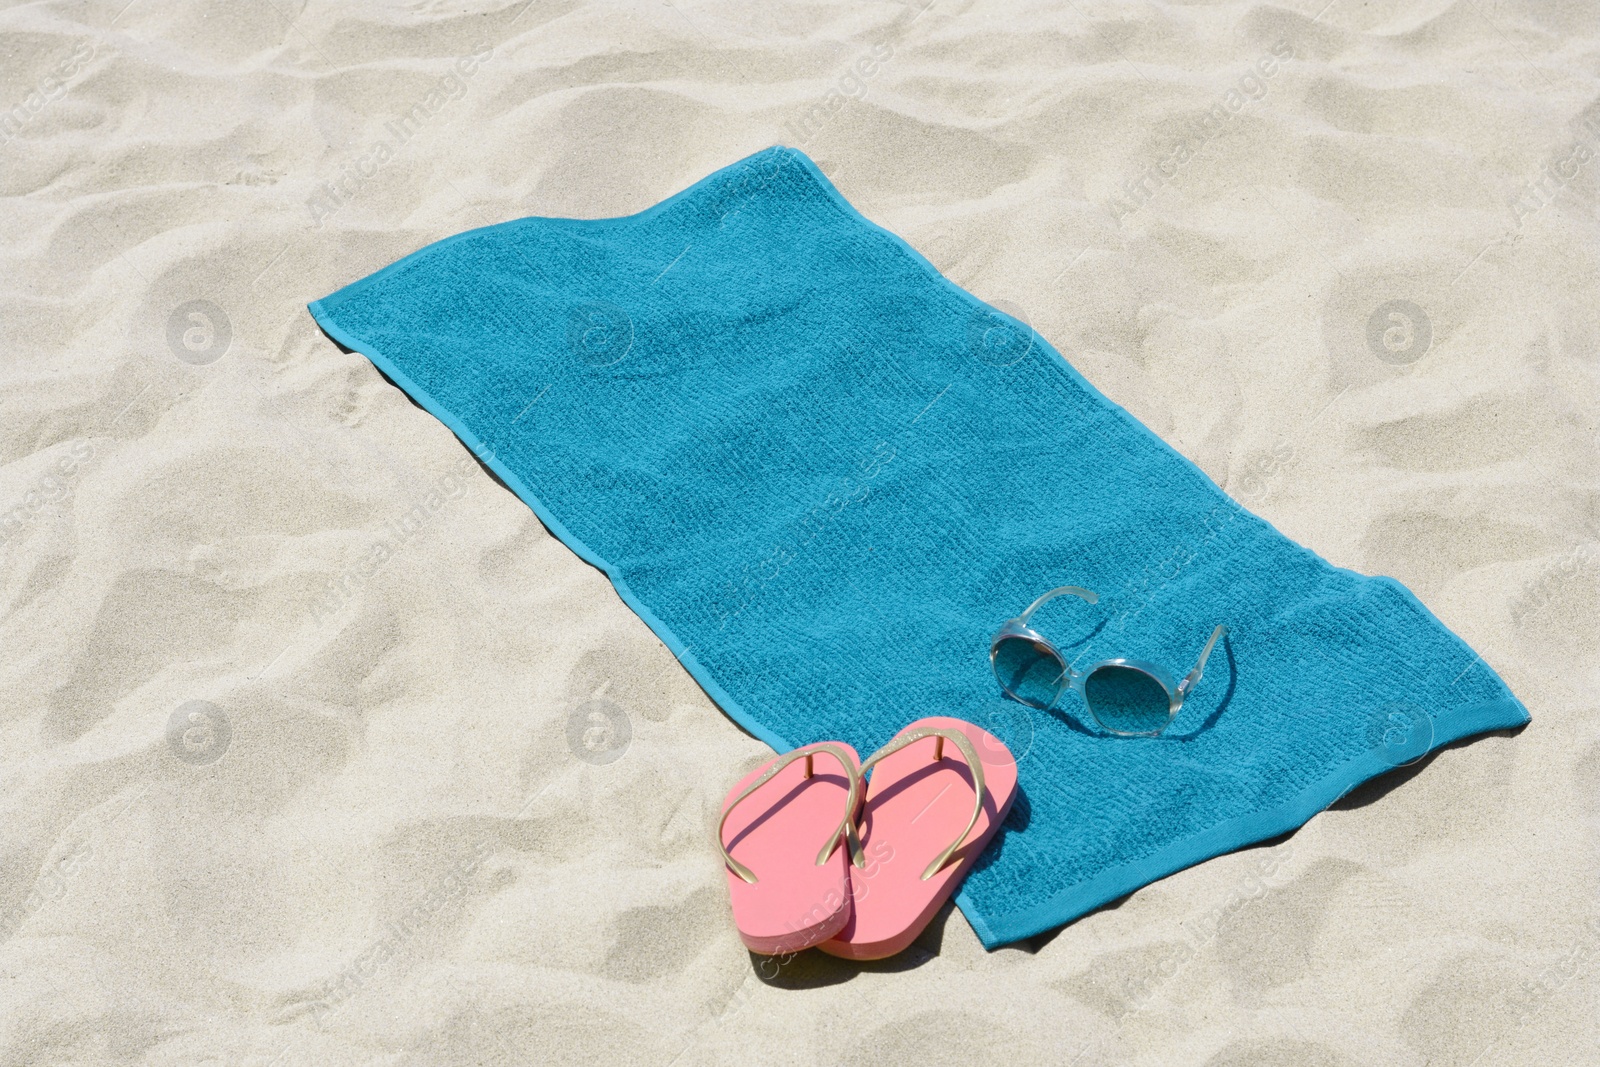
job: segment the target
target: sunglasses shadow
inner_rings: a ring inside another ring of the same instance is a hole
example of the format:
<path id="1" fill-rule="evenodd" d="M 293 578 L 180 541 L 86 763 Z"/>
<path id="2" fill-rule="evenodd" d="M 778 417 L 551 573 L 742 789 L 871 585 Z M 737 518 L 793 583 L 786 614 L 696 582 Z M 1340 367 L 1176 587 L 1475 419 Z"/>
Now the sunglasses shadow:
<path id="1" fill-rule="evenodd" d="M 1108 624 L 1109 619 L 1101 619 L 1085 636 L 1076 641 L 1058 646 L 1059 649 L 1068 649 L 1077 648 L 1087 644 L 1100 634 Z"/>
<path id="2" fill-rule="evenodd" d="M 1228 685 L 1218 702 L 1215 708 L 1195 730 L 1184 734 L 1162 734 L 1152 740 L 1162 741 L 1185 742 L 1196 738 L 1213 728 L 1230 703 L 1235 691 L 1237 682 L 1237 668 L 1230 635 L 1223 638 L 1223 650 L 1226 656 L 1228 672 Z"/>

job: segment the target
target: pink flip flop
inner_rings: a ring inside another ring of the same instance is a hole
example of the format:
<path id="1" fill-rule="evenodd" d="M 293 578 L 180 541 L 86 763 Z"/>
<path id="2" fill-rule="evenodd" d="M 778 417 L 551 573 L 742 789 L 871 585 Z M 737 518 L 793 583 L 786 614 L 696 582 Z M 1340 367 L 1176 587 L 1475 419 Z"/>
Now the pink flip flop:
<path id="1" fill-rule="evenodd" d="M 849 867 L 852 910 L 840 932 L 819 946 L 825 953 L 854 960 L 885 959 L 908 947 L 962 881 L 1007 814 L 1017 792 L 1017 764 L 1005 744 L 982 729 L 959 719 L 935 717 L 912 723 L 862 765 L 862 774 L 876 766 L 868 783 L 861 839 L 867 863 Z"/>
<path id="2" fill-rule="evenodd" d="M 725 801 L 718 833 L 725 862 L 734 918 L 744 944 L 753 952 L 768 955 L 798 952 L 837 935 L 851 916 L 848 870 L 850 860 L 861 862 L 861 848 L 854 824 L 862 792 L 858 753 L 842 742 L 821 742 L 800 748 L 771 760 L 736 784 Z M 843 773 L 827 766 L 836 760 Z M 817 764 L 816 755 L 832 757 Z M 842 836 L 849 849 L 837 847 Z"/>

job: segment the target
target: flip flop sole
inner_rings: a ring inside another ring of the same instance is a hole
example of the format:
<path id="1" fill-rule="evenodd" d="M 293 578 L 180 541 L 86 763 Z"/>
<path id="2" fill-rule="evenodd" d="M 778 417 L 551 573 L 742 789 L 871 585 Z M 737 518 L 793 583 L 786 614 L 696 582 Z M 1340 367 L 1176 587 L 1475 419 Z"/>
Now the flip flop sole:
<path id="1" fill-rule="evenodd" d="M 814 755 L 812 777 L 805 777 L 805 759 L 794 761 L 737 806 L 728 817 L 722 833 L 730 854 L 759 879 L 752 885 L 725 867 L 734 919 L 744 945 L 755 953 L 770 955 L 798 952 L 835 936 L 844 926 L 852 912 L 847 878 L 848 850 L 842 836 L 824 864 L 817 866 L 816 857 L 829 833 L 835 831 L 847 807 L 849 781 L 835 759 L 820 752 Z M 764 762 L 731 789 L 722 809 L 771 766 L 784 756 Z M 859 765 L 859 756 L 848 744 L 836 743 Z"/>
<path id="2" fill-rule="evenodd" d="M 1005 818 L 1017 793 L 1017 765 L 1005 744 L 973 723 L 937 716 L 912 723 L 900 733 L 931 725 L 964 732 L 979 755 L 986 786 L 982 812 L 952 861 L 926 881 L 921 878 L 927 866 L 965 828 L 973 810 L 974 780 L 965 760 L 954 744 L 943 745 L 943 759 L 934 761 L 935 740 L 927 737 L 885 757 L 872 769 L 866 793 L 863 844 L 866 868 L 848 867 L 852 911 L 839 934 L 819 946 L 825 953 L 855 960 L 876 960 L 895 955 L 911 944 L 964 879 Z"/>

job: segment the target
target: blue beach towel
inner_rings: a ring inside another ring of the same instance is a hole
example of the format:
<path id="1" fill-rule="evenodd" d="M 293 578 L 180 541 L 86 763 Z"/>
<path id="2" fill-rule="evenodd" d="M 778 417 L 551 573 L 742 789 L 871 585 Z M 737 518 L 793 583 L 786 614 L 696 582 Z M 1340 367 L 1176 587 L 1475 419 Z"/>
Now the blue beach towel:
<path id="1" fill-rule="evenodd" d="M 1187 865 L 1292 830 L 1361 782 L 1463 736 L 1526 723 L 1529 715 L 1490 668 L 1397 582 L 1332 567 L 1232 501 L 1207 476 L 1089 384 L 1038 334 L 953 285 L 899 238 L 863 219 L 800 152 L 775 147 L 722 170 L 637 216 L 591 221 L 527 218 L 443 239 L 309 306 L 328 335 L 365 355 L 476 452 L 574 552 L 600 569 L 729 716 L 777 750 L 838 738 L 868 753 L 920 716 L 958 715 L 1001 735 L 1019 758 L 1021 797 L 957 899 L 988 947 L 1046 931 Z M 1058 597 L 1033 622 L 1080 664 L 1123 654 L 1186 671 L 1215 624 L 1231 627 L 1200 685 L 1163 737 L 1136 740 L 1104 735 L 1071 693 L 1051 712 L 1031 711 L 1001 696 L 986 659 L 990 635 L 1040 593 L 1066 583 L 1099 591 L 1099 604 Z"/>

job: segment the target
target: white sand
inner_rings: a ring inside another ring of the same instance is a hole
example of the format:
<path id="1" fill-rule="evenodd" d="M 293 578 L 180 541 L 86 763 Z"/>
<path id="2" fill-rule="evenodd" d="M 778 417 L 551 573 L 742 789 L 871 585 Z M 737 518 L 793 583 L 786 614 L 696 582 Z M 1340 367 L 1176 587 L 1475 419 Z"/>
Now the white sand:
<path id="1" fill-rule="evenodd" d="M 1597 200 L 1600 18 L 1590 0 L 1293 0 L 1270 4 L 970 3 L 797 5 L 677 0 L 652 4 L 494 3 L 325 4 L 116 1 L 9 7 L 0 17 L 0 236 L 0 505 L 12 518 L 0 551 L 0 1064 L 1074 1063 L 1323 1065 L 1600 1063 L 1596 818 L 1600 805 Z M 895 963 L 860 967 L 806 954 L 765 982 L 732 929 L 710 828 L 723 791 L 765 753 L 718 711 L 604 581 L 477 468 L 457 481 L 463 449 L 445 428 L 316 329 L 302 305 L 437 238 L 524 214 L 629 214 L 772 142 L 804 146 L 866 215 L 905 236 L 959 284 L 1025 313 L 1085 374 L 1281 529 L 1338 564 L 1402 579 L 1500 671 L 1535 715 L 1522 734 L 1463 745 L 1356 794 L 1279 845 L 1206 862 L 1032 944 L 986 953 L 956 912 Z M 1429 321 L 1425 354 L 1413 322 L 1379 319 L 1404 365 L 1375 356 L 1367 323 L 1388 300 L 1410 301 Z M 1219 102 L 1216 135 L 1180 161 L 1172 149 Z M 387 124 L 417 103 L 429 113 L 401 146 Z M 1123 187 L 1157 165 L 1173 176 L 1136 202 Z M 401 540 L 395 525 L 433 490 L 439 506 Z M 858 84 L 846 75 L 884 43 L 892 54 Z M 866 97 L 805 116 L 837 87 Z M 343 604 L 317 598 L 346 576 Z"/>

